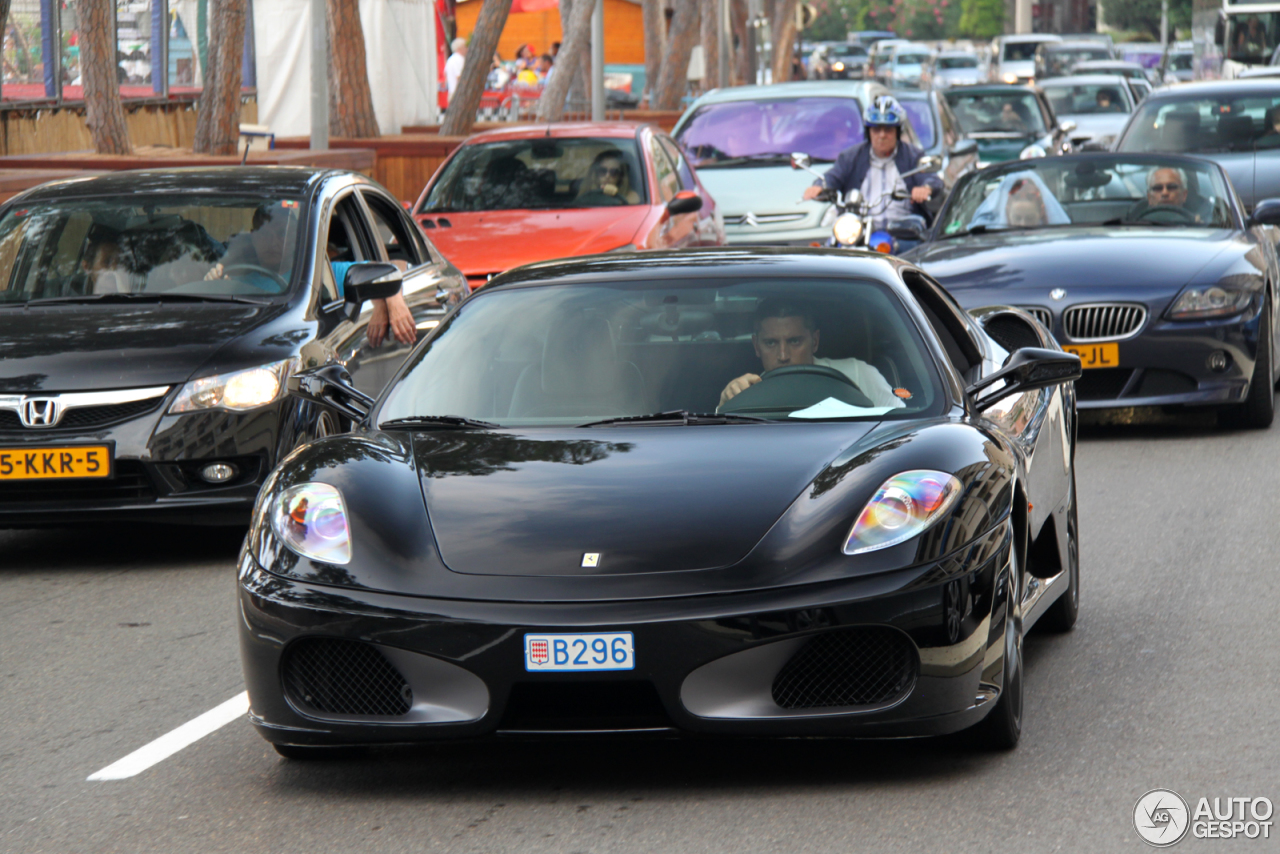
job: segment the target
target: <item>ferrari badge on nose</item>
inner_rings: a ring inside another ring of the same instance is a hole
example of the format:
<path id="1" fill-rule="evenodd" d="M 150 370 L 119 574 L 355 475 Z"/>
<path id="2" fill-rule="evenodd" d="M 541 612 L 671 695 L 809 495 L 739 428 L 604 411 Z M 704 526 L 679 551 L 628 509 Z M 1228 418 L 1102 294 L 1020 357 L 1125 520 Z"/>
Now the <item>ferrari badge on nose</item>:
<path id="1" fill-rule="evenodd" d="M 581 564 L 581 567 L 586 568 L 597 567 L 599 563 L 600 553 L 584 553 Z"/>

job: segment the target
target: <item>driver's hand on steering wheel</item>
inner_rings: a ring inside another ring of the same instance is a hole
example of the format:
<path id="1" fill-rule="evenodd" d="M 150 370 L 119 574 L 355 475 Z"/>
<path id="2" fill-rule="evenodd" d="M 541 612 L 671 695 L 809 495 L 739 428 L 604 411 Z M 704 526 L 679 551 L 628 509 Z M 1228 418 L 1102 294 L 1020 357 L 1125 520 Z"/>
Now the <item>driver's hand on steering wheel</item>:
<path id="1" fill-rule="evenodd" d="M 761 382 L 761 376 L 751 373 L 747 373 L 731 381 L 724 389 L 721 394 L 720 399 L 719 406 L 723 406 L 726 402 L 753 385 Z"/>
<path id="2" fill-rule="evenodd" d="M 217 263 L 207 271 L 203 278 L 206 281 L 224 278 L 224 267 L 222 263 Z"/>

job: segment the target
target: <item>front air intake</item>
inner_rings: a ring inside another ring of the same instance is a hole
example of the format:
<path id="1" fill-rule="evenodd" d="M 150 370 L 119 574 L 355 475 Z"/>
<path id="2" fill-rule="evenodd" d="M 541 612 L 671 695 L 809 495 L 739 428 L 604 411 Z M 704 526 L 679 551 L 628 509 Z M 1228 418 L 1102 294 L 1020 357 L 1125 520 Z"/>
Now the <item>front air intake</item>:
<path id="1" fill-rule="evenodd" d="M 836 707 L 877 706 L 893 702 L 906 695 L 915 681 L 917 660 L 913 644 L 905 634 L 887 627 L 871 626 L 829 631 L 812 637 L 787 662 L 775 677 L 772 686 L 772 697 L 778 706 L 786 709 Z"/>
<path id="2" fill-rule="evenodd" d="M 409 713 L 413 703 L 413 693 L 405 678 L 374 646 L 360 642 L 328 638 L 307 638 L 294 643 L 287 649 L 282 676 L 285 690 L 291 702 L 301 710 L 327 715 L 399 717 Z"/>

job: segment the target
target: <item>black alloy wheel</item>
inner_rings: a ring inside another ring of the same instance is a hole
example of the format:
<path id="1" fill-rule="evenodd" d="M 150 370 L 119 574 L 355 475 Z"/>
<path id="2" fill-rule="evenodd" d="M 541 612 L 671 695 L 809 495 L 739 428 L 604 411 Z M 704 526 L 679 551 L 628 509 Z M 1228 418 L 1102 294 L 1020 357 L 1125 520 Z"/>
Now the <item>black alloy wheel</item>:
<path id="1" fill-rule="evenodd" d="M 1220 410 L 1218 420 L 1221 427 L 1240 429 L 1265 429 L 1271 426 L 1275 412 L 1275 384 L 1273 375 L 1274 355 L 1274 343 L 1272 335 L 1272 322 L 1269 293 L 1264 298 L 1258 333 L 1259 342 L 1258 353 L 1251 379 L 1249 395 L 1244 403 Z"/>
<path id="2" fill-rule="evenodd" d="M 1067 540 L 1068 564 L 1066 568 L 1068 577 L 1068 587 L 1044 613 L 1036 625 L 1050 632 L 1059 633 L 1070 631 L 1077 621 L 1079 610 L 1079 562 L 1077 496 L 1074 472 L 1071 479 L 1067 518 Z"/>
<path id="3" fill-rule="evenodd" d="M 1006 594 L 1005 623 L 1003 635 L 1004 653 L 1001 689 L 995 708 L 973 729 L 980 745 L 990 750 L 1006 751 L 1016 747 L 1021 736 L 1024 700 L 1023 657 L 1023 631 L 1020 602 L 1022 568 L 1018 562 L 1016 548 L 1011 547 Z"/>

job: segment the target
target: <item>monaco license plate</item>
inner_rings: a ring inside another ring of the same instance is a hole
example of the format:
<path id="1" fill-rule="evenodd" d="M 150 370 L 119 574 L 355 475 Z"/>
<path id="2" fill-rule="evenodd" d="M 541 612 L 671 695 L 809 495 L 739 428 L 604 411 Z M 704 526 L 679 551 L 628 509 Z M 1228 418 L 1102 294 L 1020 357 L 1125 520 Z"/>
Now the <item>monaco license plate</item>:
<path id="1" fill-rule="evenodd" d="M 80 445 L 74 446 L 9 449 L 0 448 L 0 480 L 70 479 L 75 478 L 105 478 L 111 476 L 111 451 L 109 446 Z"/>
<path id="2" fill-rule="evenodd" d="M 631 632 L 612 633 L 578 633 L 526 634 L 524 640 L 526 670 L 530 672 L 630 670 L 635 668 L 633 636 Z"/>
<path id="3" fill-rule="evenodd" d="M 1120 363 L 1118 342 L 1103 342 L 1095 344 L 1072 344 L 1062 345 L 1065 351 L 1080 356 L 1083 369 L 1097 368 L 1118 367 Z"/>

